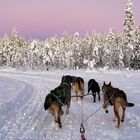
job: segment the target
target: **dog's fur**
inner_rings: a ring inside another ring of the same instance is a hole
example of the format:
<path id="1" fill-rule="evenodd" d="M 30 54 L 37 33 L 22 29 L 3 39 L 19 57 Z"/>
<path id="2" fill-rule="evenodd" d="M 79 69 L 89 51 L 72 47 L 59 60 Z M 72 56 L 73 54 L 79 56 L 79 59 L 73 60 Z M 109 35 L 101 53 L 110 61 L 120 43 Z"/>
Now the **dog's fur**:
<path id="1" fill-rule="evenodd" d="M 84 92 L 84 82 L 83 78 L 79 77 L 74 77 L 73 88 L 75 91 L 77 97 L 76 98 L 77 102 L 78 100 L 78 92 L 80 95 L 81 97 L 82 95 L 81 100 L 83 98 Z"/>
<path id="2" fill-rule="evenodd" d="M 61 119 L 61 117 L 63 114 L 62 106 L 65 105 L 67 105 L 67 108 L 66 113 L 69 114 L 69 111 L 71 99 L 71 87 L 69 83 L 63 82 L 58 87 L 51 91 L 51 93 L 47 95 L 44 103 L 44 109 L 49 111 L 54 117 L 55 118 L 55 122 L 57 122 L 59 127 L 62 128 Z M 62 96 L 60 95 L 61 93 L 62 95 Z M 59 94 L 59 98 L 58 96 Z"/>
<path id="3" fill-rule="evenodd" d="M 94 99 L 93 102 L 96 102 L 96 92 L 98 95 L 98 99 L 100 102 L 100 89 L 99 84 L 94 80 L 96 79 L 90 79 L 88 82 L 88 93 L 91 91 Z"/>
<path id="4" fill-rule="evenodd" d="M 67 75 L 63 75 L 62 78 L 61 82 L 66 82 L 71 84 L 71 88 L 73 86 L 74 80 L 76 77 L 75 76 Z"/>
<path id="5" fill-rule="evenodd" d="M 126 107 L 132 107 L 135 105 L 132 103 L 128 103 L 127 101 L 127 97 L 123 90 L 120 90 L 117 88 L 112 87 L 111 82 L 107 85 L 104 81 L 102 88 L 102 89 L 104 96 L 104 102 L 103 107 L 105 110 L 107 114 L 108 112 L 108 110 L 107 109 L 109 105 L 113 105 L 114 107 L 114 121 L 115 121 L 117 117 L 117 119 L 118 123 L 117 121 L 117 127 L 120 128 L 121 124 L 121 122 L 125 121 L 124 120 Z M 122 111 L 123 109 L 121 121 L 120 123 L 119 108 L 122 107 Z"/>
<path id="6" fill-rule="evenodd" d="M 84 82 L 83 78 L 74 76 L 66 75 L 64 76 L 63 76 L 61 81 L 63 82 L 67 82 L 71 84 L 71 89 L 72 87 L 75 92 L 76 94 L 76 100 L 78 100 L 78 95 L 79 93 L 81 97 L 82 96 L 84 95 Z M 81 98 L 82 100 L 82 97 Z"/>

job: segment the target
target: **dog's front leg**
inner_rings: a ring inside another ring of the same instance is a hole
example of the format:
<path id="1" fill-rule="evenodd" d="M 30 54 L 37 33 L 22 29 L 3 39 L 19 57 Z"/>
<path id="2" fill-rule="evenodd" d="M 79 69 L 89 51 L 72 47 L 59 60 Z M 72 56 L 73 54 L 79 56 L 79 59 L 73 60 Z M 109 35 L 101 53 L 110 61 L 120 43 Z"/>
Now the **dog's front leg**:
<path id="1" fill-rule="evenodd" d="M 107 114 L 109 112 L 107 108 L 108 108 L 109 105 L 108 102 L 104 102 L 103 107 L 103 108 Z"/>

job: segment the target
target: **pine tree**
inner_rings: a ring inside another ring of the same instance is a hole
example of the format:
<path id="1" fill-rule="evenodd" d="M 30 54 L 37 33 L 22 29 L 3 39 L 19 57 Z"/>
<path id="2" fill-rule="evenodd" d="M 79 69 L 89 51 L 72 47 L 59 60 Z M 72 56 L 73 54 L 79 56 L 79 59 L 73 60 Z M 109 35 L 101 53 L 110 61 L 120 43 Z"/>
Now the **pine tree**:
<path id="1" fill-rule="evenodd" d="M 5 33 L 2 39 L 1 40 L 0 53 L 0 57 L 1 61 L 0 59 L 1 63 L 0 61 L 1 64 L 0 65 L 3 66 L 10 66 L 11 60 L 11 53 L 10 40 L 9 36 L 6 34 Z"/>
<path id="2" fill-rule="evenodd" d="M 140 69 L 140 27 L 136 29 L 134 34 L 133 45 L 133 51 L 130 53 L 132 53 L 131 58 L 131 63 L 130 64 L 133 69 Z"/>
<path id="3" fill-rule="evenodd" d="M 81 46 L 81 42 L 82 40 L 79 34 L 79 33 L 76 32 L 73 37 L 72 42 L 72 51 L 73 53 L 72 54 L 74 66 L 74 69 L 78 69 L 81 68 L 81 64 L 83 64 L 83 59 L 84 59 L 81 51 L 82 47 Z"/>
<path id="4" fill-rule="evenodd" d="M 125 37 L 124 42 L 124 59 L 126 67 L 129 67 L 130 69 L 131 57 L 131 53 L 133 50 L 133 42 L 134 26 L 134 17 L 133 6 L 133 2 L 132 4 L 131 0 L 128 0 L 128 2 L 126 6 L 125 13 L 124 29 L 124 39 Z"/>
<path id="5" fill-rule="evenodd" d="M 72 49 L 73 51 L 72 46 L 72 35 L 71 37 L 68 33 L 64 32 L 63 35 L 63 36 L 60 40 L 61 51 L 62 63 L 62 68 L 66 68 L 67 66 L 68 69 L 72 69 L 73 67 L 73 61 L 74 63 L 72 55 L 73 54 Z"/>
<path id="6" fill-rule="evenodd" d="M 125 13 L 124 29 L 125 39 L 125 43 L 127 44 L 132 42 L 133 40 L 132 41 L 134 30 L 134 17 L 133 6 L 133 2 L 132 4 L 131 0 L 128 0 L 128 2 L 126 6 Z"/>
<path id="7" fill-rule="evenodd" d="M 14 29 L 13 27 L 12 32 L 10 39 L 10 59 L 11 63 L 10 61 L 10 66 L 15 67 L 17 66 L 17 59 L 19 59 L 17 56 L 17 52 L 19 45 L 19 35 L 15 27 Z"/>

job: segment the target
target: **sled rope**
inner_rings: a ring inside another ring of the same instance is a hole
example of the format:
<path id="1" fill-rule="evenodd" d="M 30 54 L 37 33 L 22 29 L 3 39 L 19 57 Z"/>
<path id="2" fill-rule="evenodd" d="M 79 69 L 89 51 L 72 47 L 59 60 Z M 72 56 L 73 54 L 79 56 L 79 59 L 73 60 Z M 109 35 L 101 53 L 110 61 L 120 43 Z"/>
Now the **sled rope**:
<path id="1" fill-rule="evenodd" d="M 88 117 L 87 118 L 83 120 L 83 99 L 82 102 L 82 122 L 80 127 L 81 139 L 82 140 L 86 140 L 85 135 L 84 137 L 85 129 L 83 123 L 85 122 L 93 116 L 100 110 L 102 109 L 103 105 L 100 107 L 93 113 Z M 111 98 L 113 97 L 116 92 L 114 92 L 109 99 L 108 99 L 106 103 L 108 103 Z"/>
<path id="2" fill-rule="evenodd" d="M 100 110 L 102 109 L 103 105 L 100 107 L 96 110 L 95 109 L 95 113 L 94 111 L 90 116 L 83 120 L 83 124 L 85 122 L 93 116 Z M 114 92 L 110 97 L 105 104 L 107 104 L 114 95 L 116 92 Z"/>
<path id="3" fill-rule="evenodd" d="M 88 94 L 80 95 L 74 95 L 70 97 L 82 97 L 90 95 L 92 95 L 92 93 L 86 93 Z"/>
<path id="4" fill-rule="evenodd" d="M 83 99 L 82 102 L 82 113 L 81 111 L 82 120 L 80 128 L 81 138 L 81 140 L 86 140 L 85 135 L 84 137 L 85 129 L 83 123 Z"/>

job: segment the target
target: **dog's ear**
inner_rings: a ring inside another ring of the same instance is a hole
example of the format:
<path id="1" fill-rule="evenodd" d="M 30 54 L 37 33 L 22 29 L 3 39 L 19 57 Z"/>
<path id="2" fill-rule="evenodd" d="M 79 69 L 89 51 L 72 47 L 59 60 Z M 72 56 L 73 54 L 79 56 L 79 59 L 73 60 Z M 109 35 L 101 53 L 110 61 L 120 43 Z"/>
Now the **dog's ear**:
<path id="1" fill-rule="evenodd" d="M 51 89 L 50 94 L 54 92 L 54 90 L 52 90 Z"/>
<path id="2" fill-rule="evenodd" d="M 64 76 L 63 74 L 61 81 L 62 82 L 63 82 Z"/>
<path id="3" fill-rule="evenodd" d="M 110 83 L 107 85 L 111 86 L 111 80 Z"/>
<path id="4" fill-rule="evenodd" d="M 105 81 L 104 80 L 103 85 L 106 85 Z"/>

